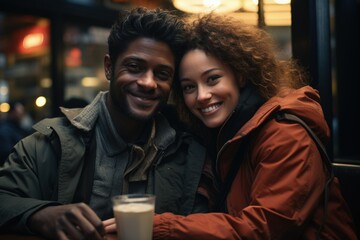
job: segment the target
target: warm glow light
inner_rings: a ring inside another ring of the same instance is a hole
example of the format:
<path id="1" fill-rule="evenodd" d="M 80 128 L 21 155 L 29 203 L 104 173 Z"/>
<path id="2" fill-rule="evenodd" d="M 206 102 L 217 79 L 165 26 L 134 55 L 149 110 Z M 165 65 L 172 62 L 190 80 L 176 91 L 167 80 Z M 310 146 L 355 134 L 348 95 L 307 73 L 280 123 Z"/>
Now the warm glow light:
<path id="1" fill-rule="evenodd" d="M 0 95 L 7 95 L 8 94 L 9 90 L 7 86 L 0 86 Z"/>
<path id="2" fill-rule="evenodd" d="M 258 0 L 246 0 L 242 1 L 243 6 L 242 7 L 242 8 L 244 11 L 257 12 L 258 10 Z"/>
<path id="3" fill-rule="evenodd" d="M 257 16 L 258 18 L 259 0 L 173 0 L 173 5 L 178 9 L 184 12 L 193 13 L 204 13 L 212 11 L 219 13 L 227 13 L 232 16 L 240 19 L 250 24 L 258 24 L 258 20 L 256 20 Z M 263 4 L 264 16 L 265 25 L 270 26 L 291 26 L 291 8 L 290 6 L 291 0 L 263 0 Z"/>
<path id="4" fill-rule="evenodd" d="M 291 0 L 263 0 L 264 20 L 266 26 L 291 26 L 291 5 L 290 7 Z M 230 15 L 243 21 L 249 24 L 256 25 L 258 24 L 258 6 L 259 0 L 242 0 L 242 4 L 241 11 L 229 14 Z"/>
<path id="5" fill-rule="evenodd" d="M 264 0 L 264 3 L 267 4 L 290 4 L 291 2 L 291 0 Z M 252 0 L 252 2 L 254 5 L 258 5 L 258 2 L 260 1 L 256 0 Z M 244 2 L 249 2 L 248 0 L 244 0 Z"/>
<path id="6" fill-rule="evenodd" d="M 82 78 L 81 82 L 82 86 L 87 87 L 95 87 L 99 85 L 99 79 L 96 77 L 85 77 L 83 78 Z"/>
<path id="7" fill-rule="evenodd" d="M 41 46 L 43 44 L 44 38 L 44 34 L 42 33 L 31 33 L 27 35 L 26 35 L 23 40 L 23 48 L 26 49 Z"/>
<path id="8" fill-rule="evenodd" d="M 203 0 L 203 4 L 206 8 L 210 8 L 215 9 L 220 6 L 221 2 L 220 0 Z"/>
<path id="9" fill-rule="evenodd" d="M 65 60 L 66 66 L 71 67 L 79 67 L 82 63 L 82 52 L 80 48 L 76 47 L 75 47 L 71 49 L 67 51 L 66 50 L 65 56 Z"/>
<path id="10" fill-rule="evenodd" d="M 40 81 L 40 86 L 44 88 L 50 88 L 52 85 L 52 80 L 49 78 L 42 78 Z"/>
<path id="11" fill-rule="evenodd" d="M 14 32 L 13 39 L 17 52 L 21 54 L 39 54 L 44 52 L 48 50 L 49 44 L 49 26 L 48 21 L 39 21 L 37 25 L 29 27 L 23 28 Z"/>
<path id="12" fill-rule="evenodd" d="M 1 103 L 0 106 L 0 112 L 6 113 L 7 112 L 10 110 L 10 105 L 8 103 L 4 102 L 5 103 Z"/>
<path id="13" fill-rule="evenodd" d="M 275 3 L 280 4 L 290 4 L 291 2 L 291 0 L 274 0 Z"/>
<path id="14" fill-rule="evenodd" d="M 241 1 L 237 0 L 173 0 L 173 5 L 178 9 L 185 12 L 194 13 L 204 13 L 213 11 L 219 13 L 223 13 L 232 12 L 236 11 L 241 8 Z"/>
<path id="15" fill-rule="evenodd" d="M 47 101 L 45 97 L 44 96 L 40 96 L 36 99 L 35 103 L 37 107 L 41 107 L 45 106 L 45 105 Z"/>
<path id="16" fill-rule="evenodd" d="M 258 7 L 259 1 L 257 0 L 243 0 L 242 3 L 242 9 L 246 11 L 252 11 L 256 12 L 258 11 Z M 264 0 L 264 7 L 269 6 L 273 7 L 271 8 L 275 8 L 277 7 L 276 5 L 290 5 L 291 1 L 292 0 Z M 280 7 L 282 6 L 278 6 Z"/>

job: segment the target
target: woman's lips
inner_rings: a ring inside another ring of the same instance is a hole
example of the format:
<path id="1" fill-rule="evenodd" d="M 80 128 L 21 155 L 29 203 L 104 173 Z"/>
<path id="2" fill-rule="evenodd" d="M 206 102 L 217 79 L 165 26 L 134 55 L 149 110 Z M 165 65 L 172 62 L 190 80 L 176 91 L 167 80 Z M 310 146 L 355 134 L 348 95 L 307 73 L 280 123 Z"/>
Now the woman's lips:
<path id="1" fill-rule="evenodd" d="M 223 103 L 217 103 L 215 104 L 214 104 L 205 108 L 200 108 L 200 111 L 203 113 L 209 113 L 214 111 L 218 109 L 222 104 Z"/>

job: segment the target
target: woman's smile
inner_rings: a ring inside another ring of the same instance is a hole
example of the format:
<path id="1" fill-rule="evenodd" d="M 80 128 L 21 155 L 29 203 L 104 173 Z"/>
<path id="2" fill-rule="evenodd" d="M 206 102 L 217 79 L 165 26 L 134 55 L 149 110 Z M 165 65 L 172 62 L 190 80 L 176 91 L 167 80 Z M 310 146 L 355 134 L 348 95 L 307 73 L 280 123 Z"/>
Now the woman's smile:
<path id="1" fill-rule="evenodd" d="M 180 65 L 180 81 L 183 91 L 184 100 L 186 105 L 192 113 L 208 127 L 211 128 L 215 128 L 222 125 L 237 106 L 240 94 L 239 91 L 235 76 L 231 68 L 218 59 L 209 54 L 205 53 L 203 50 L 195 49 L 196 50 L 191 50 L 184 55 Z"/>
<path id="2" fill-rule="evenodd" d="M 221 107 L 222 103 L 217 103 L 215 104 L 214 104 L 204 108 L 200 108 L 200 111 L 203 113 L 213 113 Z"/>

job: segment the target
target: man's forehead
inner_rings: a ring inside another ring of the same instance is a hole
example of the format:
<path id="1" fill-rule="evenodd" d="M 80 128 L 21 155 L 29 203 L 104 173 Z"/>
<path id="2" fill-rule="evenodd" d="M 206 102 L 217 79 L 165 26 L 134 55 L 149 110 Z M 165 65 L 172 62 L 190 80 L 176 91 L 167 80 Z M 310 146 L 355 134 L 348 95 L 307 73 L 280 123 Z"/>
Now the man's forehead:
<path id="1" fill-rule="evenodd" d="M 173 66 L 174 64 L 174 55 L 170 48 L 168 44 L 154 39 L 148 38 L 139 38 L 130 43 L 125 52 L 118 57 L 123 60 L 130 59 L 147 62 L 149 61 L 153 62 L 157 62 L 161 64 Z"/>

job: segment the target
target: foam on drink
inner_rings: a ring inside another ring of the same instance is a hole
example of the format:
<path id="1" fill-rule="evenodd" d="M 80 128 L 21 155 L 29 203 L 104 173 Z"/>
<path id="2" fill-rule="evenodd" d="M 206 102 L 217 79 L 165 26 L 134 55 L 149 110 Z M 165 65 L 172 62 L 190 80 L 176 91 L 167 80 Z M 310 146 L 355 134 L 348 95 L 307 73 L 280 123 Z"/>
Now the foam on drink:
<path id="1" fill-rule="evenodd" d="M 151 240 L 152 238 L 153 225 L 154 207 L 152 204 L 140 203 L 128 203 L 114 206 L 114 211 L 119 239 L 124 240 Z M 141 230 L 139 229 L 141 225 Z"/>

